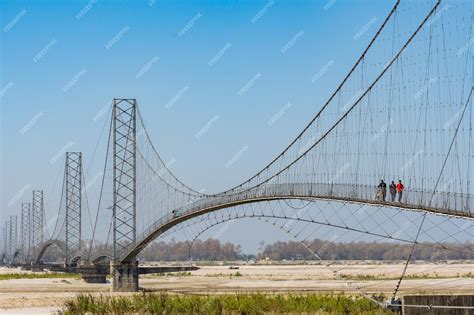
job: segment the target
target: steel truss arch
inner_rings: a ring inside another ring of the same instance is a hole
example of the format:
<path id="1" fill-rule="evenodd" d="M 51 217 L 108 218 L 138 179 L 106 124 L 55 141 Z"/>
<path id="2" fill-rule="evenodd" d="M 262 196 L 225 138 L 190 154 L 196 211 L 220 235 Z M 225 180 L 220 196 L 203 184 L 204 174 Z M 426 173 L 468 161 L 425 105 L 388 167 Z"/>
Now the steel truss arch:
<path id="1" fill-rule="evenodd" d="M 66 249 L 65 242 L 64 242 L 60 240 L 50 240 L 43 243 L 38 247 L 39 249 L 37 253 L 35 255 L 32 262 L 39 263 L 46 251 L 49 247 L 54 246 L 58 248 L 65 256 L 66 252 Z"/>

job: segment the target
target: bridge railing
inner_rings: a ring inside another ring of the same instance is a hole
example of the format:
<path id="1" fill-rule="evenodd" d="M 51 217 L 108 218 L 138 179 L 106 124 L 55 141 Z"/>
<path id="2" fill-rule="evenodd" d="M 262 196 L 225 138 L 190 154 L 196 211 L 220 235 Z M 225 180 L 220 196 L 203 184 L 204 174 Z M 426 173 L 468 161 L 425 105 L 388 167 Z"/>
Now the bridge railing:
<path id="1" fill-rule="evenodd" d="M 427 210 L 438 213 L 472 217 L 474 215 L 471 211 L 474 205 L 474 200 L 473 195 L 448 192 L 435 192 L 418 189 L 414 189 L 408 188 L 404 190 L 401 202 L 398 202 L 398 194 L 396 197 L 396 202 L 391 202 L 390 195 L 388 191 L 386 197 L 385 202 L 377 199 L 377 187 L 370 185 L 358 185 L 342 184 L 294 183 L 292 184 L 277 184 L 262 186 L 255 189 L 236 193 L 229 196 L 236 195 L 236 200 L 270 197 L 285 197 L 331 199 L 345 201 L 350 201 L 374 204 L 380 204 L 412 209 Z"/>
<path id="2" fill-rule="evenodd" d="M 276 198 L 281 197 L 308 198 L 329 199 L 395 206 L 402 208 L 425 210 L 447 214 L 465 216 L 470 217 L 474 216 L 471 210 L 474 206 L 474 200 L 473 195 L 448 192 L 435 192 L 418 189 L 408 188 L 404 190 L 401 202 L 398 202 L 398 193 L 395 202 L 391 202 L 391 197 L 388 190 L 385 201 L 377 199 L 377 187 L 370 185 L 333 184 L 305 183 L 293 183 L 291 184 L 271 184 L 248 190 L 237 191 L 228 195 L 222 195 L 223 200 L 238 201 L 250 199 L 259 199 L 267 197 L 272 197 Z"/>

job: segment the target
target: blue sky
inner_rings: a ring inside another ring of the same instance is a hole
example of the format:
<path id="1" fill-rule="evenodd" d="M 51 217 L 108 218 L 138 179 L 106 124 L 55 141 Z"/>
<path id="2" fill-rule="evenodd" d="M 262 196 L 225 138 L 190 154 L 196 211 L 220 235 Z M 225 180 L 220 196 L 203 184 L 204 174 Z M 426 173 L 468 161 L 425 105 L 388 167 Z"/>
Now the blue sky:
<path id="1" fill-rule="evenodd" d="M 60 184 L 56 180 L 63 169 L 62 151 L 83 151 L 90 178 L 103 166 L 104 138 L 93 160 L 92 156 L 103 126 L 109 118 L 105 113 L 112 98 L 136 98 L 152 138 L 165 161 L 176 160 L 171 168 L 177 176 L 192 187 L 217 192 L 235 185 L 252 175 L 284 148 L 304 126 L 340 81 L 362 51 L 396 1 L 359 1 L 339 0 L 307 1 L 175 1 L 156 0 L 116 1 L 12 1 L 0 0 L 0 31 L 1 149 L 1 223 L 10 215 L 19 213 L 21 201 L 30 199 L 32 188 L 45 190 L 48 215 L 54 214 L 60 193 Z M 224 166 L 245 145 L 248 149 L 230 169 Z M 324 79 L 313 83 L 311 78 L 324 68 Z M 271 227 L 261 227 L 262 232 L 280 238 Z M 281 109 L 286 113 L 270 125 L 269 122 Z M 251 235 L 241 241 L 249 244 L 261 236 Z M 358 39 L 353 38 L 366 25 L 370 26 Z M 196 137 L 208 122 L 207 131 Z M 250 81 L 254 82 L 247 90 L 244 86 Z M 228 235 L 235 235 L 231 228 Z"/>

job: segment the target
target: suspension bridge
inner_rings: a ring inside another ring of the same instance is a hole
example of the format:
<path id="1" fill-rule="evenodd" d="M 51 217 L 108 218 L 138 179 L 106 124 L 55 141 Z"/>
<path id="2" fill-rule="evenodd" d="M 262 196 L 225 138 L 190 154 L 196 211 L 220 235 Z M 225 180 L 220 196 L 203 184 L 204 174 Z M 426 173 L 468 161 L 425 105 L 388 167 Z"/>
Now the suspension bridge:
<path id="1" fill-rule="evenodd" d="M 412 244 L 404 270 L 394 288 L 394 298 L 400 288 L 416 247 L 428 246 L 446 250 L 454 250 L 441 241 L 434 240 L 433 235 L 445 232 L 445 239 L 454 239 L 461 232 L 471 235 L 474 212 L 474 198 L 471 182 L 474 177 L 471 165 L 474 159 L 472 146 L 473 94 L 471 30 L 472 18 L 460 2 L 446 6 L 441 1 L 416 4 L 397 1 L 380 24 L 377 31 L 325 103 L 321 106 L 302 130 L 275 158 L 245 181 L 225 191 L 211 194 L 192 188 L 176 177 L 161 157 L 145 126 L 146 116 L 141 110 L 136 99 L 112 99 L 109 130 L 100 194 L 90 236 L 83 236 L 84 164 L 81 152 L 66 152 L 61 200 L 53 233 L 46 237 L 44 194 L 42 190 L 33 190 L 31 202 L 22 202 L 19 229 L 16 216 L 11 216 L 4 226 L 3 261 L 39 266 L 49 248 L 58 247 L 64 254 L 64 266 L 86 274 L 112 273 L 114 291 L 138 291 L 140 274 L 150 272 L 138 266 L 137 256 L 153 241 L 179 231 L 195 228 L 195 239 L 208 229 L 225 222 L 246 218 L 269 222 L 290 232 L 295 226 L 332 229 Z M 380 180 L 401 179 L 406 187 L 400 200 L 383 200 L 377 196 L 377 186 Z M 407 226 L 400 226 L 399 217 L 409 218 Z M 472 255 L 474 248 L 468 243 L 463 250 Z M 440 223 L 452 224 L 442 230 Z"/>

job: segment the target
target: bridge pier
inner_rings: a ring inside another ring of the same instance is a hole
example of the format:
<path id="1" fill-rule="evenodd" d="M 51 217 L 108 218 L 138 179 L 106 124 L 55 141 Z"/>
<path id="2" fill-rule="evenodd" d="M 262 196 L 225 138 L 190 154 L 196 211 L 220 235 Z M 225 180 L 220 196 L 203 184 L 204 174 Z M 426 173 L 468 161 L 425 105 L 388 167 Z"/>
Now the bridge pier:
<path id="1" fill-rule="evenodd" d="M 115 261 L 112 261 L 110 267 L 111 267 L 112 283 L 112 292 L 134 292 L 138 291 L 139 286 L 138 285 L 139 273 L 138 262 L 136 260 L 130 263 L 123 263 Z"/>

